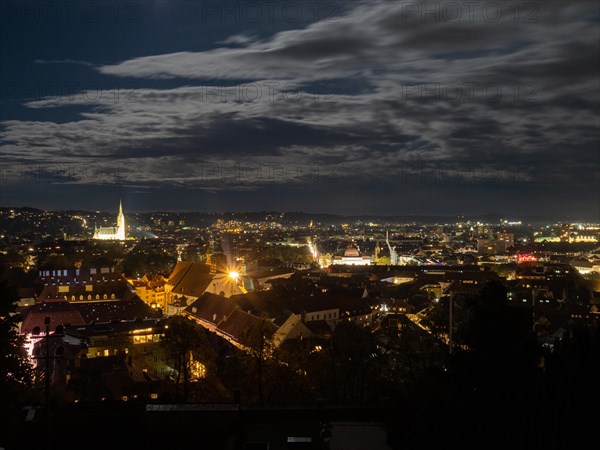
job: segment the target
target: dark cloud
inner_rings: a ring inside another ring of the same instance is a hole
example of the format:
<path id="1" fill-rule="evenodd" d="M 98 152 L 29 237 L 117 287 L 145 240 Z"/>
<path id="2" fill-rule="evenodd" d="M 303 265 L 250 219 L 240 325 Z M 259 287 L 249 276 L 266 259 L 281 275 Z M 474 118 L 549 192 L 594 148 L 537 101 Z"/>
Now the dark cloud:
<path id="1" fill-rule="evenodd" d="M 345 189 L 359 208 L 374 204 L 373 197 L 410 194 L 410 184 L 406 179 L 427 169 L 444 173 L 445 166 L 453 175 L 418 188 L 417 202 L 404 201 L 396 207 L 417 209 L 427 204 L 427 195 L 437 196 L 431 208 L 461 209 L 463 200 L 474 208 L 489 195 L 500 208 L 508 208 L 512 197 L 516 207 L 530 201 L 542 208 L 542 197 L 563 193 L 563 185 L 591 186 L 598 179 L 598 113 L 600 100 L 598 3 L 586 2 L 520 2 L 519 16 L 505 3 L 485 2 L 455 18 L 449 2 L 359 2 L 342 8 L 333 20 L 298 23 L 295 28 L 288 23 L 265 34 L 259 25 L 245 24 L 227 38 L 214 39 L 214 47 L 199 51 L 191 45 L 172 53 L 152 52 L 110 64 L 82 63 L 97 68 L 96 75 L 107 81 L 136 80 L 136 87 L 125 100 L 111 94 L 99 96 L 85 89 L 71 97 L 51 95 L 24 102 L 32 114 L 29 120 L 4 115 L 2 137 L 9 164 L 50 161 L 74 165 L 81 161 L 116 161 L 136 168 L 128 177 L 119 179 L 123 186 L 188 188 L 217 192 L 254 192 L 253 208 L 259 208 L 262 197 L 314 182 L 314 167 L 321 167 L 335 188 L 318 183 L 323 196 L 299 200 L 298 210 L 328 199 L 345 206 L 341 196 Z M 34 114 L 43 111 L 59 113 L 66 106 L 79 109 L 76 120 L 36 120 Z M 80 59 L 54 58 L 50 54 L 37 65 L 81 64 Z M 228 177 L 225 183 L 205 168 L 247 174 Z M 66 181 L 82 187 L 91 180 L 76 174 Z M 270 176 L 268 167 L 288 168 L 285 176 Z M 598 194 L 586 189 L 581 196 L 598 205 Z M 492 5 L 501 5 L 501 16 L 496 20 Z M 229 194 L 218 194 L 230 204 L 237 204 Z M 532 182 L 545 185 L 544 189 L 531 189 Z M 470 191 L 470 198 L 458 195 Z"/>

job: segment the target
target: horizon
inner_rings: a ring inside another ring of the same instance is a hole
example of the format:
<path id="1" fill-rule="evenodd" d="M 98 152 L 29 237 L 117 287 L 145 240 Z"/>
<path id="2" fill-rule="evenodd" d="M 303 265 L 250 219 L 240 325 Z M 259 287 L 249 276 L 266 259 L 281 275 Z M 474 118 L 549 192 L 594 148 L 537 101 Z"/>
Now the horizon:
<path id="1" fill-rule="evenodd" d="M 492 219 L 509 224 L 515 222 L 531 221 L 540 222 L 545 220 L 552 221 L 571 220 L 576 223 L 600 223 L 600 217 L 595 221 L 590 217 L 580 216 L 576 217 L 555 215 L 523 215 L 517 216 L 491 212 L 478 214 L 463 213 L 454 215 L 416 214 L 397 214 L 393 215 L 379 214 L 340 214 L 328 212 L 265 210 L 227 211 L 162 210 L 136 210 L 130 211 L 125 204 L 123 208 L 125 216 L 129 214 L 186 214 L 209 215 L 281 214 L 292 215 L 317 216 L 327 216 L 351 219 L 399 219 L 403 218 L 412 219 L 451 219 L 468 221 L 480 219 Z M 43 212 L 61 213 L 78 212 L 93 214 L 118 214 L 118 207 L 114 210 L 64 209 L 44 209 L 28 206 L 0 206 L 0 209 L 8 210 L 31 209 Z"/>

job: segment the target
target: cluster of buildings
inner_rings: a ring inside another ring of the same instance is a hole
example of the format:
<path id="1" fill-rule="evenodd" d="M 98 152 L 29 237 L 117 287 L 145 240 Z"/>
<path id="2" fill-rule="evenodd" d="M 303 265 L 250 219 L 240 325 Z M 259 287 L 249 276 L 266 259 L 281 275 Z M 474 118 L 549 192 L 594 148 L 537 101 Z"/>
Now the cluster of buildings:
<path id="1" fill-rule="evenodd" d="M 509 302 L 515 307 L 531 309 L 540 339 L 549 346 L 573 321 L 592 325 L 600 316 L 600 227 L 593 224 L 564 224 L 540 226 L 505 221 L 498 224 L 463 222 L 445 225 L 399 224 L 364 222 L 329 224 L 272 214 L 242 217 L 210 215 L 201 218 L 155 212 L 144 223 L 127 225 L 121 204 L 115 227 L 94 226 L 93 237 L 75 242 L 65 240 L 61 229 L 27 238 L 9 227 L 36 212 L 1 210 L 16 222 L 6 228 L 13 234 L 0 236 L 2 257 L 23 253 L 28 255 L 26 267 L 22 259 L 9 260 L 12 267 L 27 271 L 45 255 L 76 261 L 72 265 L 40 267 L 32 283 L 19 285 L 20 332 L 27 337 L 29 353 L 40 377 L 45 376 L 46 356 L 49 350 L 52 382 L 64 399 L 105 398 L 123 399 L 157 395 L 161 382 L 176 377 L 176 371 L 160 343 L 169 316 L 182 315 L 199 324 L 227 345 L 243 349 L 248 345 L 248 329 L 263 329 L 277 348 L 299 341 L 325 343 L 340 322 L 351 321 L 372 331 L 388 326 L 399 326 L 398 315 L 403 316 L 419 327 L 435 303 L 477 295 L 489 280 L 504 284 Z M 118 265 L 131 249 L 152 254 L 173 253 L 174 269 L 159 273 L 124 274 Z M 110 255 L 115 264 L 100 268 L 82 265 L 79 252 L 89 252 L 88 241 L 100 258 Z M 91 215 L 79 214 L 68 219 L 85 227 L 94 222 Z M 142 239 L 132 240 L 130 234 L 146 233 Z"/>
<path id="2" fill-rule="evenodd" d="M 103 399 L 109 398 L 122 400 L 134 395 L 150 395 L 148 389 L 158 390 L 152 383 L 168 377 L 172 372 L 160 342 L 166 319 L 160 310 L 153 308 L 134 293 L 125 279 L 112 267 L 105 268 L 40 270 L 33 286 L 19 289 L 20 333 L 27 338 L 27 350 L 36 370 L 37 379 L 50 376 L 54 394 L 64 400 L 75 401 L 82 398 Z M 88 390 L 92 384 L 96 386 L 92 391 Z M 46 373 L 47 363 L 51 366 Z"/>

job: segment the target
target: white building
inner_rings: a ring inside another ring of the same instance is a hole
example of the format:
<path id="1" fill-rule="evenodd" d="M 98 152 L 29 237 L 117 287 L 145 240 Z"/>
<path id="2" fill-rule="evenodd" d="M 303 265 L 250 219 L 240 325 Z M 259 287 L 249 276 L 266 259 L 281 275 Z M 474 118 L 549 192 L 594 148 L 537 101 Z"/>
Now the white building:
<path id="1" fill-rule="evenodd" d="M 117 220 L 117 227 L 95 227 L 93 239 L 104 240 L 125 240 L 125 220 L 122 208 L 122 203 L 120 202 L 118 215 Z"/>
<path id="2" fill-rule="evenodd" d="M 367 256 L 361 255 L 360 251 L 356 246 L 351 244 L 346 249 L 343 256 L 334 256 L 331 264 L 338 265 L 370 265 L 372 260 L 371 256 Z"/>

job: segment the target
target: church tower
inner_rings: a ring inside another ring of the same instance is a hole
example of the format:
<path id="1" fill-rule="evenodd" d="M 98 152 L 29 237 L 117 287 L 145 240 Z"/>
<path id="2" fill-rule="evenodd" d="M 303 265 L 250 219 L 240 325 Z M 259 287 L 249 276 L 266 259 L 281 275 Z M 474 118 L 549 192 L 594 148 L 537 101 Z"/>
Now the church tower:
<path id="1" fill-rule="evenodd" d="M 390 255 L 390 264 L 393 265 L 398 265 L 399 263 L 399 256 L 395 249 L 390 245 L 389 238 L 388 230 L 386 230 L 386 242 L 389 249 Z"/>
<path id="2" fill-rule="evenodd" d="M 120 200 L 119 211 L 117 221 L 117 230 L 115 238 L 119 240 L 125 240 L 125 219 L 122 208 L 122 203 Z"/>
<path id="3" fill-rule="evenodd" d="M 125 218 L 123 213 L 122 204 L 120 200 L 119 210 L 116 227 L 106 227 L 102 226 L 98 227 L 95 224 L 93 239 L 106 240 L 125 240 Z"/>

